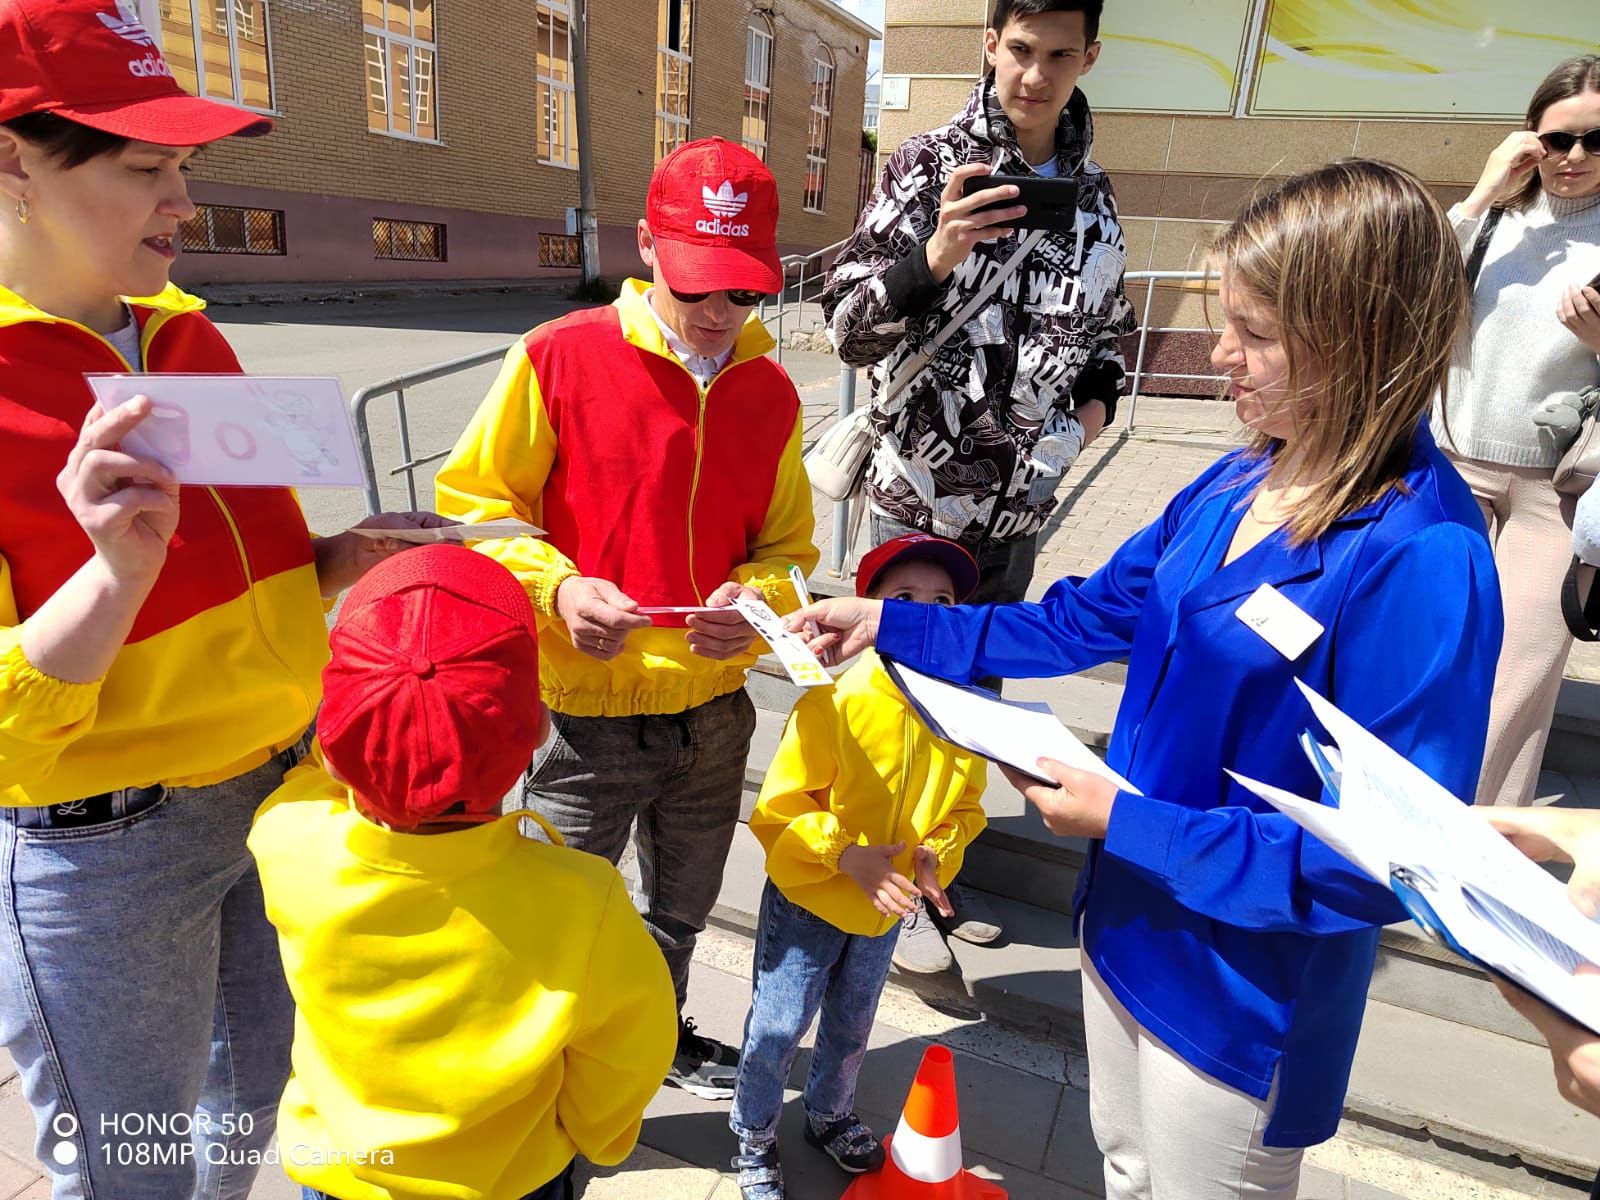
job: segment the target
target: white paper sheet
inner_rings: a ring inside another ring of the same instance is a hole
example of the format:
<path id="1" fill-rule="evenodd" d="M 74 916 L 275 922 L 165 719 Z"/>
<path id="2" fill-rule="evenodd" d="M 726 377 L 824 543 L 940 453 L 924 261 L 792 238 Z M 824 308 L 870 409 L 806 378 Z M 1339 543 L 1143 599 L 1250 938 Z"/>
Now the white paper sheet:
<path id="1" fill-rule="evenodd" d="M 376 540 L 385 539 L 402 541 L 419 544 L 444 543 L 459 544 L 524 536 L 540 537 L 545 531 L 536 526 L 513 518 L 500 520 L 425 528 L 400 529 L 352 528 L 349 532 Z"/>
<path id="2" fill-rule="evenodd" d="M 144 394 L 153 402 L 150 414 L 122 439 L 124 450 L 164 464 L 181 483 L 229 486 L 361 487 L 363 479 L 354 433 L 339 382 L 334 378 L 167 374 L 92 374 L 84 376 L 106 412 Z"/>
<path id="3" fill-rule="evenodd" d="M 1462 951 L 1528 989 L 1591 1029 L 1600 1032 L 1600 1005 L 1572 971 L 1581 961 L 1600 965 L 1600 926 L 1572 906 L 1561 883 L 1523 855 L 1477 813 L 1323 697 L 1299 683 L 1318 720 L 1334 740 L 1339 771 L 1337 809 L 1230 772 L 1236 780 L 1388 887 L 1398 867 Z"/>
<path id="4" fill-rule="evenodd" d="M 1138 789 L 1112 769 L 1058 721 L 1047 705 L 988 698 L 896 663 L 892 670 L 912 704 L 927 715 L 947 740 L 980 755 L 1046 781 L 1036 762 L 1042 756 L 1111 780 L 1122 791 L 1138 794 Z"/>

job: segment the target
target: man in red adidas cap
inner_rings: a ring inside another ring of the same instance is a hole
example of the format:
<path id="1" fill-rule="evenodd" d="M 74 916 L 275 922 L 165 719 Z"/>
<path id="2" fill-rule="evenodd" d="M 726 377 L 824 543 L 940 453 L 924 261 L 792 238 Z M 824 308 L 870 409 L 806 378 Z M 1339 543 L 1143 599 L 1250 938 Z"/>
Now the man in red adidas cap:
<path id="1" fill-rule="evenodd" d="M 313 1200 L 445 1195 L 570 1200 L 574 1155 L 612 1166 L 626 1158 L 676 1045 L 676 1015 L 670 980 L 616 870 L 600 859 L 521 835 L 518 816 L 500 816 L 502 800 L 546 734 L 532 606 L 507 568 L 460 546 L 422 546 L 375 568 L 350 592 L 333 629 L 318 734 L 322 759 L 301 765 L 261 808 L 250 835 L 268 915 L 276 927 L 297 1012 L 291 1076 L 278 1113 L 284 1167 Z"/>
<path id="2" fill-rule="evenodd" d="M 614 305 L 572 314 L 533 330 L 509 353 L 498 379 L 437 477 L 438 511 L 469 522 L 513 515 L 544 527 L 549 535 L 483 544 L 525 585 L 540 625 L 541 690 L 554 715 L 555 735 L 529 771 L 525 799 L 575 846 L 617 861 L 636 822 L 645 922 L 667 958 L 682 1012 L 694 942 L 715 901 L 738 816 L 755 710 L 742 686 L 755 656 L 753 629 L 729 606 L 738 595 L 758 596 L 783 612 L 796 606 L 787 568 L 815 566 L 811 493 L 801 460 L 800 402 L 790 379 L 765 355 L 774 343 L 752 311 L 762 296 L 780 290 L 776 183 L 763 162 L 739 146 L 715 137 L 683 145 L 657 165 L 637 241 L 652 281 L 629 280 Z M 731 1097 L 738 1054 L 683 1023 L 669 1080 L 705 1098 Z"/>

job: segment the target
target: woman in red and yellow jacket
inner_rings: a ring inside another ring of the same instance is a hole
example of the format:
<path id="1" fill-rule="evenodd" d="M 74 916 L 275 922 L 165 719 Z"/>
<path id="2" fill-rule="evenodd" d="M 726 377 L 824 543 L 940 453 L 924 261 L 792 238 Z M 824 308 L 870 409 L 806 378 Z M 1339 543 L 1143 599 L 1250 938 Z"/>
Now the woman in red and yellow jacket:
<path id="1" fill-rule="evenodd" d="M 167 282 L 180 223 L 194 213 L 180 171 L 199 145 L 228 135 L 265 133 L 271 124 L 247 111 L 187 96 L 177 86 L 130 5 L 88 0 L 0 0 L 0 384 L 0 884 L 0 1036 L 16 1063 L 38 1124 L 37 1152 L 53 1178 L 53 1197 L 244 1197 L 267 1149 L 288 1064 L 293 1011 L 245 839 L 253 812 L 298 757 L 320 697 L 320 671 L 328 655 L 323 604 L 396 544 L 343 535 L 314 541 L 288 488 L 180 487 L 164 467 L 118 448 L 151 407 L 144 397 L 106 414 L 93 404 L 85 372 L 238 373 L 240 364 L 197 300 Z M 388 516 L 379 525 L 413 524 L 413 516 Z"/>

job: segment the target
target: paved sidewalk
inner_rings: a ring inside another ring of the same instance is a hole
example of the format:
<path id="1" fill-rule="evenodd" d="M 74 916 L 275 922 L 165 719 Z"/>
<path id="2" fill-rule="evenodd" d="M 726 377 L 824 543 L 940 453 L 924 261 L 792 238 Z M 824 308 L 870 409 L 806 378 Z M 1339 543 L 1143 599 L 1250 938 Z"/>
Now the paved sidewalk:
<path id="1" fill-rule="evenodd" d="M 1082 1056 L 963 1015 L 940 1012 L 891 982 L 880 1008 L 858 1094 L 858 1110 L 880 1134 L 891 1132 L 925 1046 L 938 1042 L 955 1051 L 966 1166 L 1004 1185 L 1013 1200 L 1084 1200 L 1102 1196 L 1099 1158 L 1089 1133 L 1085 1066 Z M 582 1168 L 582 1200 L 739 1200 L 726 1164 L 733 1151 L 726 1103 L 706 1102 L 674 1089 L 663 1089 L 650 1106 L 637 1152 L 618 1169 Z M 1300 1200 L 1527 1200 L 1531 1194 L 1470 1178 L 1350 1137 L 1342 1136 L 1308 1152 Z M 751 942 L 714 928 L 703 935 L 695 956 L 688 1011 L 706 1033 L 738 1044 L 748 1003 Z M 0 1081 L 0 1200 L 49 1200 L 42 1173 L 32 1158 L 33 1121 L 13 1075 Z M 850 1181 L 802 1140 L 798 1093 L 790 1090 L 779 1137 L 791 1200 L 837 1200 Z M 267 1167 L 250 1195 L 252 1200 L 298 1200 L 299 1190 L 278 1168 Z M 790 1079 L 802 1083 L 810 1061 L 803 1050 Z M 1572 1189 L 1555 1189 L 1542 1195 L 1577 1200 Z M 1076 973 L 1062 973 L 1060 987 L 1078 987 Z"/>

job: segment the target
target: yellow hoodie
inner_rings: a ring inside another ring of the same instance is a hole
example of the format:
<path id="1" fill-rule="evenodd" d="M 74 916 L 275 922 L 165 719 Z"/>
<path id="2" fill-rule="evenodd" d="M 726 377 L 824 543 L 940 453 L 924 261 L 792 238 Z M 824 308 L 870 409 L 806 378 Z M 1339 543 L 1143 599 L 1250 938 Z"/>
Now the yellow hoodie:
<path id="1" fill-rule="evenodd" d="M 283 1166 L 294 1180 L 346 1200 L 516 1200 L 555 1177 L 577 1153 L 605 1166 L 622 1161 L 635 1145 L 645 1107 L 659 1088 L 677 1047 L 676 1004 L 668 970 L 615 869 L 601 858 L 523 837 L 517 815 L 436 835 L 397 834 L 363 818 L 351 807 L 348 789 L 332 780 L 315 757 L 293 772 L 260 810 L 248 842 L 258 864 L 269 918 L 278 930 L 285 971 L 296 1005 L 293 1070 L 280 1107 L 277 1135 Z"/>
<path id="2" fill-rule="evenodd" d="M 894 866 L 909 879 L 913 878 L 912 855 L 916 845 L 926 843 L 938 854 L 940 883 L 947 886 L 959 871 L 965 848 L 987 824 L 980 800 L 986 780 L 986 762 L 931 734 L 916 716 L 871 650 L 829 689 L 811 689 L 795 704 L 749 824 L 766 850 L 768 875 L 785 897 L 847 933 L 872 936 L 887 932 L 896 919 L 879 914 L 858 884 L 838 870 L 841 852 L 854 844 L 907 845 Z"/>

